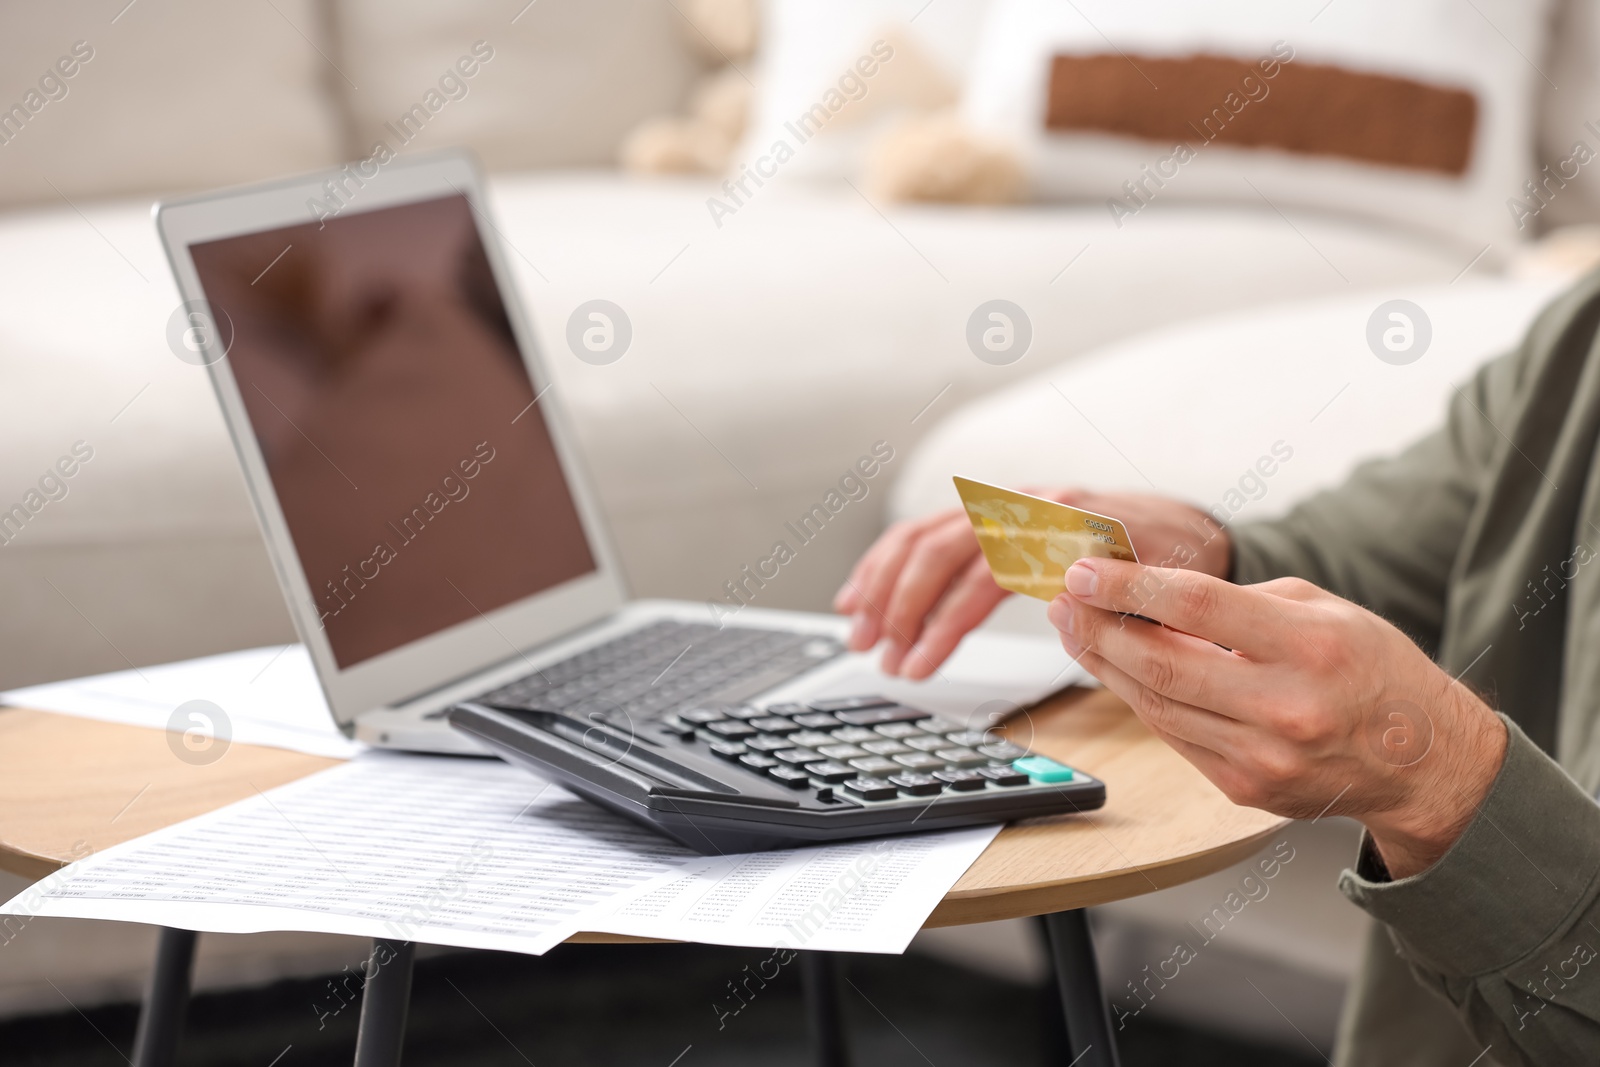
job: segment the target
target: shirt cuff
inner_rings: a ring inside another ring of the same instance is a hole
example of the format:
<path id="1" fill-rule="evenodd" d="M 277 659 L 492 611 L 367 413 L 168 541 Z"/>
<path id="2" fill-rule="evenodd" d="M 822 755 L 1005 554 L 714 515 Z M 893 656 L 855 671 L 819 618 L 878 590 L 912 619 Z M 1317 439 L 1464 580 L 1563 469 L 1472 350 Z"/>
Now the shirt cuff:
<path id="1" fill-rule="evenodd" d="M 1343 871 L 1339 885 L 1346 897 L 1389 927 L 1403 949 L 1416 963 L 1444 975 L 1470 977 L 1505 970 L 1563 931 L 1595 896 L 1600 874 L 1600 807 L 1548 756 L 1502 715 L 1508 734 L 1504 762 L 1482 806 L 1449 851 L 1428 870 L 1393 881 L 1365 834 L 1356 869 Z"/>

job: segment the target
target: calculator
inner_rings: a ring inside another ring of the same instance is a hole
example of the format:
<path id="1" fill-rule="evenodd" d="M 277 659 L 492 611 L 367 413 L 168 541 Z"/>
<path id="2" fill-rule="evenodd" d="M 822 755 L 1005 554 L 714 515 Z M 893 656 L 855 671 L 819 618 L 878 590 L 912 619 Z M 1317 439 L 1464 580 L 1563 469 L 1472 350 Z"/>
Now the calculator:
<path id="1" fill-rule="evenodd" d="M 1105 785 L 1082 771 L 1017 745 L 990 731 L 976 730 L 885 697 L 855 696 L 797 703 L 692 705 L 634 725 L 605 718 L 469 701 L 449 709 L 448 721 L 505 759 L 704 854 L 751 851 L 1001 822 L 1025 817 L 1095 810 L 1105 804 Z"/>

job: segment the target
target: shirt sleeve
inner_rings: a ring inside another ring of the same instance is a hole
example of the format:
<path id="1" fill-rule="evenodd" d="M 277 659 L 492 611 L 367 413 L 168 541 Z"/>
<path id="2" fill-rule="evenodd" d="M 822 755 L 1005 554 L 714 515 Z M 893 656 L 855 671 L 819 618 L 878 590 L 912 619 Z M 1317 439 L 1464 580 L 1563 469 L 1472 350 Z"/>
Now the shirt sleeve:
<path id="1" fill-rule="evenodd" d="M 1600 1062 L 1600 806 L 1508 719 L 1505 762 L 1482 805 L 1457 842 L 1437 863 L 1415 876 L 1393 881 L 1365 835 L 1356 869 L 1343 872 L 1339 886 L 1346 896 L 1386 926 L 1396 947 L 1419 980 L 1448 999 L 1493 1062 L 1548 1066 Z"/>
<path id="2" fill-rule="evenodd" d="M 1232 579 L 1244 585 L 1286 576 L 1297 576 L 1380 614 L 1405 631 L 1431 654 L 1438 646 L 1450 572 L 1473 507 L 1502 437 L 1494 427 L 1515 398 L 1523 353 L 1519 350 L 1489 363 L 1451 396 L 1445 424 L 1396 456 L 1362 464 L 1344 484 L 1311 497 L 1282 518 L 1241 524 L 1229 529 L 1234 554 Z"/>

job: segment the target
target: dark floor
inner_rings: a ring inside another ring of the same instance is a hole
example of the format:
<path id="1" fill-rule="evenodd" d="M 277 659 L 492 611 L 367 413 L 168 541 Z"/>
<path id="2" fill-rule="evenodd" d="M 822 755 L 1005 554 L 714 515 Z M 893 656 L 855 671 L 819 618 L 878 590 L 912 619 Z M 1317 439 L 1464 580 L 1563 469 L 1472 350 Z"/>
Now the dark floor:
<path id="1" fill-rule="evenodd" d="M 418 961 L 405 1051 L 405 1065 L 644 1067 L 716 1067 L 757 1063 L 769 1067 L 812 1063 L 797 963 L 782 967 L 764 989 L 752 978 L 741 1011 L 727 984 L 753 972 L 774 973 L 770 952 L 697 946 L 571 946 L 559 947 L 543 958 L 484 952 L 448 954 Z M 844 964 L 844 1011 L 857 1067 L 997 1065 L 1023 1067 L 1066 1064 L 1050 990 L 1019 987 L 921 957 L 853 956 Z M 328 979 L 283 982 L 261 989 L 200 996 L 191 1007 L 179 1064 L 224 1067 L 316 1067 L 350 1064 L 360 1004 L 332 994 Z M 9 1066 L 126 1067 L 137 1013 L 131 1004 L 0 1023 L 0 1061 Z M 1248 1044 L 1143 1017 L 1117 1035 L 1125 1067 L 1149 1065 L 1310 1067 L 1323 1061 Z"/>

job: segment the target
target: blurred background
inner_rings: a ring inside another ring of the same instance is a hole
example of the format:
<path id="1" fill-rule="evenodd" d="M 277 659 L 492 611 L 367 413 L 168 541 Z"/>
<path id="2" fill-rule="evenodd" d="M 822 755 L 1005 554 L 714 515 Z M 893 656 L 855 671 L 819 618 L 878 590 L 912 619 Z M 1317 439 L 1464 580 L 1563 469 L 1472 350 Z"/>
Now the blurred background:
<path id="1" fill-rule="evenodd" d="M 488 170 L 496 225 L 561 398 L 571 412 L 635 594 L 715 601 L 877 441 L 895 450 L 882 475 L 757 594 L 760 606 L 824 609 L 855 557 L 890 520 L 953 505 L 952 472 L 1009 484 L 1072 483 L 1175 494 L 1234 519 L 1270 515 L 1432 425 L 1452 384 L 1513 343 L 1541 305 L 1600 258 L 1600 0 L 1233 0 L 1202 5 L 1176 0 L 250 0 L 73 0 L 0 9 L 0 688 L 294 640 L 205 372 L 176 356 L 167 332 L 179 305 L 149 217 L 155 198 L 347 164 L 345 183 L 396 156 L 467 145 Z M 1097 910 L 1107 994 L 1124 999 L 1126 1062 L 1322 1063 L 1365 924 L 1332 886 L 1352 852 L 1353 828 L 1330 821 L 1292 829 L 1284 874 L 1147 1005 L 1128 990 L 1238 884 L 1241 870 Z M 805 1060 L 797 978 L 726 1035 L 708 1007 L 749 955 L 722 949 L 566 947 L 542 959 L 437 953 L 420 970 L 411 1062 L 671 1063 Z M 858 958 L 849 971 L 863 995 L 849 1006 L 865 1063 L 1046 1063 L 1054 1026 L 1037 929 L 1023 922 L 925 934 L 922 962 Z M 115 1063 L 127 1046 L 154 935 L 136 927 L 39 918 L 0 943 L 0 1043 L 8 1063 Z M 309 935 L 204 936 L 188 1063 L 309 1063 L 348 1055 L 354 1012 L 319 1027 L 313 1006 L 330 977 L 364 955 L 357 941 Z M 624 358 L 599 367 L 567 347 L 568 316 L 597 298 L 622 308 L 634 334 Z M 1000 349 L 980 341 L 991 303 L 1004 300 L 1027 328 Z M 92 452 L 71 480 L 39 486 L 58 456 Z M 994 625 L 1037 629 L 1043 617 L 1009 604 Z M 1293 455 L 1265 479 L 1250 472 L 1280 445 Z M 26 883 L 0 874 L 0 897 Z"/>

